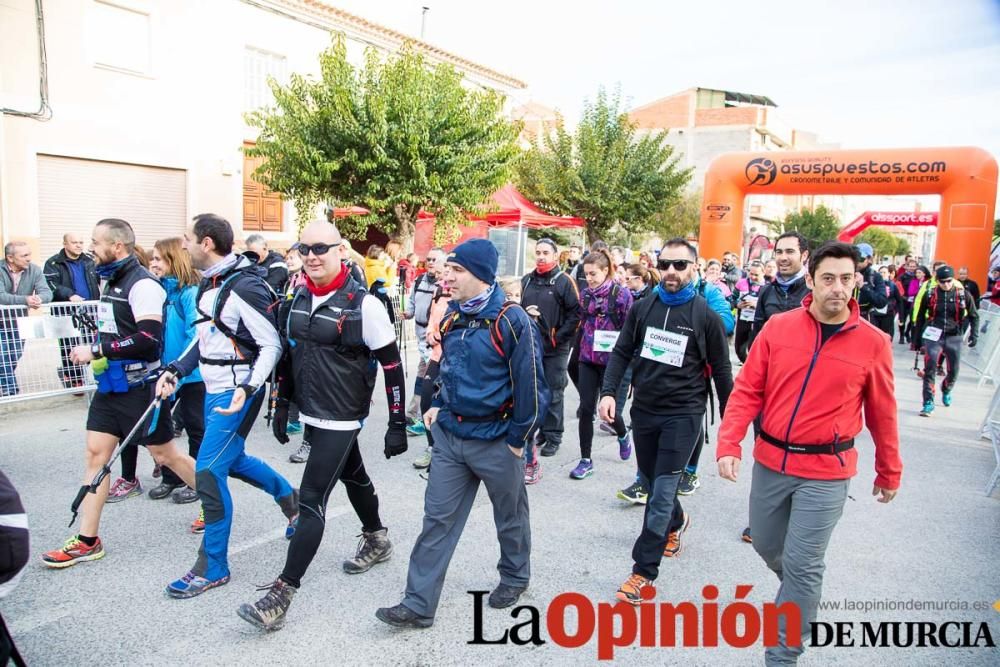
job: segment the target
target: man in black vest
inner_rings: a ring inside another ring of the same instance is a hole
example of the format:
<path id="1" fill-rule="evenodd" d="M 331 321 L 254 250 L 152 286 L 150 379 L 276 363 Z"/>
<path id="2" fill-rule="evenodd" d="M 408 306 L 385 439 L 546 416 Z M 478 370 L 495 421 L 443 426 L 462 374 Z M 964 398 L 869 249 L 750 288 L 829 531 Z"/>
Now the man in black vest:
<path id="1" fill-rule="evenodd" d="M 105 219 L 98 222 L 93 233 L 93 248 L 99 277 L 107 281 L 101 294 L 98 315 L 98 342 L 91 346 L 81 345 L 71 350 L 71 361 L 76 364 L 92 363 L 99 387 L 88 410 L 84 484 L 88 484 L 109 460 L 120 439 L 130 432 L 155 397 L 151 374 L 159 368 L 163 333 L 162 317 L 166 293 L 156 278 L 140 265 L 134 253 L 135 239 L 131 226 L 122 219 Z M 98 532 L 102 510 L 107 497 L 109 484 L 106 478 L 95 493 L 88 493 L 83 501 L 80 533 L 70 538 L 63 547 L 43 554 L 43 563 L 50 568 L 65 568 L 82 562 L 100 559 L 105 553 Z M 191 457 L 174 446 L 170 410 L 165 407 L 153 413 L 153 423 L 140 432 L 138 444 L 145 444 L 157 464 L 171 468 L 190 488 L 195 486 L 194 463 Z"/>
<path id="2" fill-rule="evenodd" d="M 799 307 L 806 295 L 810 293 L 805 280 L 806 270 L 805 266 L 809 257 L 807 240 L 799 231 L 790 230 L 780 235 L 775 243 L 774 256 L 777 266 L 777 273 L 773 281 L 764 286 L 759 292 L 753 325 L 750 337 L 750 345 L 771 316 Z"/>
<path id="3" fill-rule="evenodd" d="M 289 400 L 296 402 L 312 449 L 302 478 L 299 523 L 289 546 L 284 569 L 263 598 L 252 604 L 243 604 L 238 611 L 239 617 L 267 631 L 282 628 L 291 602 L 322 540 L 329 496 L 337 481 L 343 482 L 350 502 L 362 524 L 362 537 L 355 558 L 342 563 L 345 573 L 359 574 L 390 558 L 393 549 L 378 513 L 379 502 L 372 482 L 366 473 L 357 438 L 367 417 L 376 379 L 372 358 L 377 359 L 384 371 L 390 421 L 385 437 L 385 458 L 406 452 L 404 376 L 394 328 L 380 302 L 351 277 L 335 249 L 342 239 L 335 226 L 325 221 L 314 222 L 304 230 L 299 245 L 307 281 L 283 307 L 280 320 L 287 325 L 288 345 L 279 366 L 277 408 L 273 431 L 279 442 L 289 442 L 285 432 Z"/>
<path id="4" fill-rule="evenodd" d="M 44 275 L 53 293 L 53 302 L 77 302 L 95 300 L 100 296 L 98 277 L 96 273 L 94 260 L 84 253 L 84 241 L 79 235 L 68 233 L 63 235 L 63 249 L 48 259 L 44 265 Z M 83 367 L 74 365 L 70 362 L 69 355 L 73 345 L 82 341 L 74 338 L 59 340 L 62 364 L 59 372 L 62 383 L 67 387 L 83 386 L 85 379 Z M 61 314 L 68 314 L 67 310 Z"/>

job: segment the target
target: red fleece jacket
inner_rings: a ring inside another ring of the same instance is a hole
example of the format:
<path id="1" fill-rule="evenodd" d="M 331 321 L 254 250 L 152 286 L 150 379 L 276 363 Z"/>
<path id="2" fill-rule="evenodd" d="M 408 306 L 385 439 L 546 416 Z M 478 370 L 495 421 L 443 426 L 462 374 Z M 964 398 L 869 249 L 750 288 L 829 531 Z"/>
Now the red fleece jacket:
<path id="1" fill-rule="evenodd" d="M 771 317 L 754 342 L 747 360 L 736 379 L 717 438 L 717 459 L 726 456 L 742 457 L 740 443 L 752 421 L 761 414 L 763 430 L 773 437 L 796 444 L 825 444 L 857 437 L 862 427 L 862 414 L 875 443 L 876 486 L 891 490 L 898 489 L 902 470 L 899 448 L 891 341 L 887 335 L 859 316 L 858 304 L 852 299 L 849 304 L 850 316 L 842 329 L 822 344 L 820 324 L 808 310 L 813 298 L 809 294 L 798 309 Z M 790 453 L 757 437 L 754 449 L 754 461 L 776 472 L 805 478 L 830 480 L 851 478 L 856 474 L 857 451 L 853 448 L 838 454 Z"/>

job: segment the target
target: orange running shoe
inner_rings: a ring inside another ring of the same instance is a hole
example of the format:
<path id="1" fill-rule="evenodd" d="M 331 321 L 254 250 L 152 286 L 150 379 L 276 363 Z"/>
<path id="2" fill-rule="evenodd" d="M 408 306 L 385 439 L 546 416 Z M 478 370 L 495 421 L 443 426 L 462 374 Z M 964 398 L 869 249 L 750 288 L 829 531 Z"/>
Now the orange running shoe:
<path id="1" fill-rule="evenodd" d="M 691 522 L 690 515 L 685 512 L 683 516 L 683 522 L 681 527 L 676 531 L 670 532 L 663 556 L 669 558 L 677 556 L 681 550 L 681 539 L 683 534 L 688 528 Z"/>
<path id="2" fill-rule="evenodd" d="M 621 601 L 637 606 L 643 601 L 642 592 L 644 588 L 653 586 L 653 581 L 633 572 L 618 590 L 616 594 L 616 598 Z"/>
<path id="3" fill-rule="evenodd" d="M 91 561 L 103 558 L 105 554 L 102 543 L 98 537 L 93 546 L 88 546 L 81 540 L 77 534 L 65 541 L 64 546 L 60 549 L 47 552 L 42 555 L 43 564 L 48 567 L 57 569 L 70 567 L 79 562 Z"/>
<path id="4" fill-rule="evenodd" d="M 197 518 L 191 523 L 190 528 L 190 532 L 197 534 L 204 533 L 205 527 L 205 515 L 204 508 L 202 507 Z"/>

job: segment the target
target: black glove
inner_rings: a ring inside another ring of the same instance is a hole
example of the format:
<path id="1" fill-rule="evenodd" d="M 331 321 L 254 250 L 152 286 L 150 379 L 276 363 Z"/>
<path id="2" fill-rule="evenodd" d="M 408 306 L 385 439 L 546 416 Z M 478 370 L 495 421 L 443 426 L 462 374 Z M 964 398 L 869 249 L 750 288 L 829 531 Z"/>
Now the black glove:
<path id="1" fill-rule="evenodd" d="M 401 424 L 390 423 L 387 429 L 384 439 L 385 446 L 384 451 L 386 459 L 390 459 L 391 457 L 405 453 L 408 448 L 407 437 L 405 425 Z"/>
<path id="2" fill-rule="evenodd" d="M 289 415 L 289 403 L 288 399 L 278 397 L 275 401 L 273 419 L 271 424 L 274 437 L 282 444 L 286 444 L 290 441 L 287 431 Z"/>
<path id="3" fill-rule="evenodd" d="M 977 339 L 975 338 L 970 338 L 968 345 L 969 348 L 973 348 L 975 347 L 977 343 Z"/>

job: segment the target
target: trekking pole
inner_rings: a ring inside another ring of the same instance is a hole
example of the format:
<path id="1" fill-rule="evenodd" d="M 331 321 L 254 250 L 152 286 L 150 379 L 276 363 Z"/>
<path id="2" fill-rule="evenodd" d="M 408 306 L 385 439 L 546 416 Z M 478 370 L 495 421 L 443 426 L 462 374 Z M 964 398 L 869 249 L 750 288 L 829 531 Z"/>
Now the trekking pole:
<path id="1" fill-rule="evenodd" d="M 79 508 L 88 493 L 94 493 L 103 481 L 111 472 L 111 466 L 118 459 L 125 447 L 129 446 L 136 435 L 142 428 L 151 413 L 158 413 L 162 401 L 161 397 L 156 397 L 146 409 L 128 435 L 122 439 L 107 463 L 103 465 L 89 485 L 82 485 L 71 506 L 72 517 L 69 526 L 73 525 L 78 515 Z"/>

